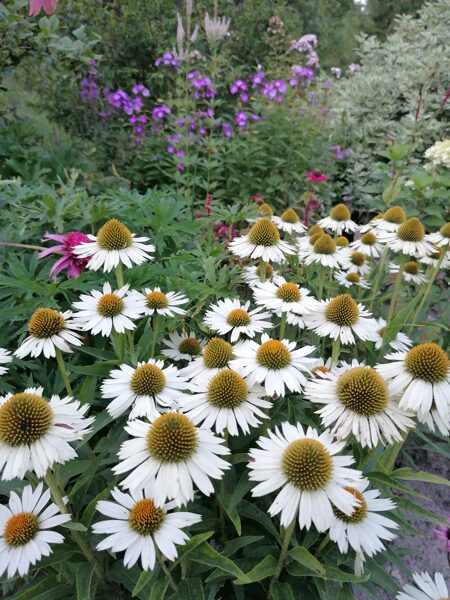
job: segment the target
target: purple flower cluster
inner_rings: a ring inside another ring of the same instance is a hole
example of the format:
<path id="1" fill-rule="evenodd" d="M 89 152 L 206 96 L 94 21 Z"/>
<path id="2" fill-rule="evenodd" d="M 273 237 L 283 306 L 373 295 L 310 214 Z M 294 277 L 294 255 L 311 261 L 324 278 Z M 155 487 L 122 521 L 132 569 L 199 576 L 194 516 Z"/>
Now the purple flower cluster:
<path id="1" fill-rule="evenodd" d="M 291 50 L 295 50 L 299 52 L 307 55 L 307 66 L 312 68 L 316 68 L 320 67 L 318 55 L 316 51 L 317 43 L 317 36 L 314 34 L 306 34 L 298 40 L 291 40 Z"/>
<path id="2" fill-rule="evenodd" d="M 341 77 L 341 73 L 342 73 L 341 69 L 337 67 L 332 67 L 330 70 L 333 75 L 338 79 Z"/>
<path id="3" fill-rule="evenodd" d="M 234 81 L 230 88 L 231 94 L 239 94 L 239 98 L 243 103 L 247 103 L 249 100 L 249 96 L 247 92 L 248 88 L 246 82 L 240 79 Z"/>
<path id="4" fill-rule="evenodd" d="M 171 52 L 166 52 L 161 56 L 163 57 L 158 57 L 155 61 L 155 66 L 159 68 L 162 67 L 168 67 L 173 69 L 177 71 L 179 67 L 179 64 L 177 60 L 173 55 Z"/>
<path id="5" fill-rule="evenodd" d="M 296 87 L 300 83 L 307 84 L 311 83 L 314 78 L 314 70 L 308 67 L 304 67 L 297 65 L 292 65 L 291 70 L 293 77 L 289 81 L 291 87 Z"/>
<path id="6" fill-rule="evenodd" d="M 288 87 L 285 81 L 277 79 L 273 82 L 268 81 L 264 81 L 264 82 L 260 90 L 261 94 L 270 100 L 275 102 L 280 103 L 284 101 L 285 97 Z"/>
<path id="7" fill-rule="evenodd" d="M 133 96 L 128 95 L 125 91 L 120 89 L 112 92 L 107 88 L 104 88 L 103 92 L 106 102 L 112 109 L 105 111 L 100 111 L 98 115 L 102 118 L 110 117 L 118 111 L 125 113 L 128 117 L 128 121 L 133 127 L 133 134 L 132 139 L 137 144 L 141 144 L 146 135 L 145 126 L 149 120 L 145 115 L 139 114 L 142 112 L 144 100 L 143 99 L 150 96 L 150 90 L 141 83 L 137 83 L 132 87 Z"/>
<path id="8" fill-rule="evenodd" d="M 155 121 L 161 121 L 168 115 L 170 115 L 171 111 L 169 107 L 165 104 L 161 104 L 163 105 L 157 105 L 152 108 L 152 116 Z"/>
<path id="9" fill-rule="evenodd" d="M 213 84 L 212 80 L 208 77 L 202 75 L 200 71 L 196 70 L 188 73 L 187 77 L 190 83 L 191 89 L 193 90 L 193 94 L 196 99 L 210 99 L 214 97 L 217 92 Z"/>
<path id="10" fill-rule="evenodd" d="M 88 62 L 89 68 L 87 72 L 87 77 L 80 82 L 81 90 L 80 94 L 83 102 L 92 103 L 96 103 L 99 98 L 98 84 L 97 86 L 96 80 L 98 76 L 97 63 L 94 59 Z"/>
<path id="11" fill-rule="evenodd" d="M 349 147 L 344 150 L 338 145 L 330 147 L 332 148 L 329 149 L 335 153 L 335 160 L 338 161 L 342 160 L 350 155 L 351 151 Z"/>

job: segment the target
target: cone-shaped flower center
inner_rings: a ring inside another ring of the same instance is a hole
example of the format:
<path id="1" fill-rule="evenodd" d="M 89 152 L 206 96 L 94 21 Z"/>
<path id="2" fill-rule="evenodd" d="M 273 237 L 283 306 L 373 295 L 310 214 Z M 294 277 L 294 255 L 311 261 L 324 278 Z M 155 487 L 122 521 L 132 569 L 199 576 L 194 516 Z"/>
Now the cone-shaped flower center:
<path id="1" fill-rule="evenodd" d="M 365 264 L 365 256 L 360 252 L 353 252 L 350 256 L 350 261 L 351 261 L 353 265 L 360 267 Z"/>
<path id="2" fill-rule="evenodd" d="M 175 463 L 184 461 L 190 459 L 196 450 L 198 443 L 198 436 L 197 431 L 193 423 L 187 416 L 173 412 L 163 414 L 159 417 L 151 424 L 147 437 L 147 443 L 148 449 L 152 457 L 157 461 L 164 463 Z"/>
<path id="3" fill-rule="evenodd" d="M 123 299 L 117 295 L 112 293 L 108 293 L 101 297 L 97 304 L 97 310 L 100 315 L 107 318 L 112 318 L 117 316 L 121 314 L 125 307 Z"/>
<path id="4" fill-rule="evenodd" d="M 201 346 L 199 342 L 196 338 L 191 337 L 187 337 L 182 340 L 179 344 L 178 349 L 180 353 L 185 354 L 192 356 L 198 356 L 201 352 Z"/>
<path id="5" fill-rule="evenodd" d="M 349 240 L 344 236 L 338 236 L 336 240 L 336 245 L 339 247 L 347 247 L 349 244 Z"/>
<path id="6" fill-rule="evenodd" d="M 414 261 L 409 261 L 405 263 L 404 267 L 404 271 L 409 274 L 414 275 L 418 275 L 419 271 L 419 267 L 417 263 Z"/>
<path id="7" fill-rule="evenodd" d="M 251 244 L 268 247 L 276 245 L 280 238 L 279 232 L 275 224 L 268 218 L 261 218 L 252 226 L 248 234 L 248 238 Z"/>
<path id="8" fill-rule="evenodd" d="M 412 217 L 403 223 L 399 228 L 397 232 L 398 238 L 403 241 L 418 242 L 422 241 L 425 235 L 425 230 L 422 224 L 416 217 Z"/>
<path id="9" fill-rule="evenodd" d="M 228 315 L 226 320 L 229 325 L 233 327 L 240 327 L 249 325 L 251 321 L 250 317 L 246 311 L 240 308 L 232 310 Z"/>
<path id="10" fill-rule="evenodd" d="M 368 232 L 361 236 L 361 241 L 363 244 L 371 246 L 375 244 L 377 240 L 376 236 L 371 232 Z"/>
<path id="11" fill-rule="evenodd" d="M 271 370 L 281 370 L 288 366 L 291 362 L 291 355 L 287 347 L 279 340 L 268 340 L 260 345 L 256 355 L 256 359 L 259 365 Z"/>
<path id="12" fill-rule="evenodd" d="M 49 338 L 60 333 L 65 327 L 65 321 L 61 313 L 56 310 L 49 308 L 38 308 L 33 314 L 28 325 L 28 332 L 33 336 L 40 339 Z"/>
<path id="13" fill-rule="evenodd" d="M 390 223 L 400 225 L 406 221 L 406 215 L 404 210 L 399 206 L 394 206 L 386 211 L 384 214 L 384 220 Z"/>
<path id="14" fill-rule="evenodd" d="M 259 206 L 257 212 L 260 217 L 269 217 L 273 216 L 273 211 L 269 204 L 265 203 L 264 203 Z"/>
<path id="15" fill-rule="evenodd" d="M 338 222 L 342 222 L 345 221 L 350 220 L 351 216 L 351 214 L 349 210 L 346 205 L 341 203 L 337 205 L 332 209 L 330 213 L 330 217 L 334 220 Z"/>
<path id="16" fill-rule="evenodd" d="M 159 309 L 164 309 L 169 306 L 169 302 L 167 296 L 163 292 L 157 291 L 153 291 L 146 296 L 146 304 L 148 308 L 156 310 Z"/>
<path id="17" fill-rule="evenodd" d="M 360 415 L 368 417 L 376 415 L 382 412 L 388 404 L 388 390 L 386 384 L 383 379 L 373 368 L 367 367 L 356 367 L 347 371 L 340 376 L 337 381 L 337 395 L 341 403 L 350 410 Z"/>
<path id="18" fill-rule="evenodd" d="M 299 217 L 297 213 L 293 209 L 289 208 L 283 212 L 281 216 L 281 220 L 286 223 L 293 224 L 297 223 L 299 221 Z"/>
<path id="19" fill-rule="evenodd" d="M 210 369 L 219 368 L 223 368 L 227 366 L 229 362 L 233 357 L 233 350 L 231 344 L 219 338 L 211 338 L 208 342 L 203 353 L 203 360 L 206 367 Z"/>
<path id="20" fill-rule="evenodd" d="M 29 393 L 18 393 L 9 398 L 0 408 L 0 440 L 4 443 L 10 446 L 15 447 L 32 443 L 43 437 L 51 426 L 53 414 L 50 404 L 46 400 L 40 396 Z"/>
<path id="21" fill-rule="evenodd" d="M 116 219 L 111 219 L 104 224 L 97 233 L 97 242 L 101 249 L 109 251 L 114 251 L 126 249 L 132 245 L 132 235 L 129 229 L 119 221 Z"/>
<path id="22" fill-rule="evenodd" d="M 324 232 L 323 228 L 320 225 L 316 224 L 315 224 L 308 230 L 308 234 L 310 237 L 316 234 L 323 234 Z"/>
<path id="23" fill-rule="evenodd" d="M 154 534 L 161 526 L 165 517 L 165 509 L 155 506 L 154 500 L 145 498 L 137 502 L 130 511 L 129 518 L 128 518 L 130 526 L 135 532 L 142 536 L 146 536 Z"/>
<path id="24" fill-rule="evenodd" d="M 25 545 L 33 539 L 38 531 L 39 527 L 39 521 L 36 515 L 31 512 L 21 512 L 10 517 L 6 524 L 3 535 L 4 542 L 9 546 L 13 548 L 18 548 Z"/>
<path id="25" fill-rule="evenodd" d="M 309 241 L 310 245 L 314 246 L 315 242 L 325 234 L 318 232 L 309 237 Z"/>
<path id="26" fill-rule="evenodd" d="M 357 273 L 348 273 L 346 276 L 346 280 L 351 283 L 355 283 L 356 284 L 360 282 L 360 275 Z"/>
<path id="27" fill-rule="evenodd" d="M 265 269 L 266 279 L 271 279 L 273 275 L 273 267 L 268 263 L 265 264 Z M 256 270 L 256 275 L 259 277 L 261 273 L 261 265 L 259 265 Z"/>
<path id="28" fill-rule="evenodd" d="M 315 367 L 311 370 L 312 372 L 313 373 L 326 373 L 330 372 L 330 369 L 324 365 L 320 365 Z"/>
<path id="29" fill-rule="evenodd" d="M 441 235 L 445 238 L 450 238 L 450 222 L 445 223 L 440 229 L 440 231 Z"/>
<path id="30" fill-rule="evenodd" d="M 406 369 L 414 378 L 419 379 L 433 383 L 437 383 L 443 381 L 447 378 L 449 367 L 449 362 L 446 352 L 438 345 L 434 343 L 425 343 L 414 347 L 408 353 L 405 360 L 405 365 Z"/>
<path id="31" fill-rule="evenodd" d="M 135 371 L 131 379 L 130 386 L 134 394 L 138 396 L 153 396 L 158 394 L 165 388 L 166 380 L 162 370 L 154 364 L 145 364 L 138 367 Z"/>
<path id="32" fill-rule="evenodd" d="M 208 390 L 207 394 L 209 404 L 220 409 L 232 409 L 237 407 L 247 400 L 248 392 L 248 388 L 244 379 L 236 372 L 229 369 L 225 369 L 216 374 L 211 380 L 208 386 Z"/>
<path id="33" fill-rule="evenodd" d="M 298 302 L 301 297 L 301 293 L 299 288 L 296 284 L 288 282 L 280 285 L 276 293 L 277 298 L 281 299 L 285 302 Z"/>
<path id="34" fill-rule="evenodd" d="M 331 478 L 333 473 L 333 464 L 331 456 L 328 451 L 322 443 L 313 439 L 306 438 L 293 441 L 288 446 L 284 452 L 282 458 L 282 465 L 283 471 L 289 482 L 296 487 L 302 490 L 309 491 L 313 491 L 323 489 Z"/>
<path id="35" fill-rule="evenodd" d="M 346 326 L 351 327 L 358 321 L 359 313 L 359 309 L 357 304 L 349 294 L 342 294 L 330 300 L 325 310 L 325 315 L 327 320 L 339 326 Z"/>
<path id="36" fill-rule="evenodd" d="M 313 249 L 315 254 L 319 254 L 330 255 L 336 253 L 336 244 L 330 235 L 326 234 L 322 234 L 314 243 Z"/>
<path id="37" fill-rule="evenodd" d="M 367 503 L 362 493 L 354 488 L 350 487 L 343 488 L 348 492 L 352 494 L 359 502 L 358 506 L 354 508 L 353 513 L 349 516 L 344 513 L 335 507 L 333 507 L 333 511 L 336 517 L 340 520 L 346 523 L 350 523 L 354 524 L 358 523 L 362 521 L 366 518 L 368 511 Z"/>

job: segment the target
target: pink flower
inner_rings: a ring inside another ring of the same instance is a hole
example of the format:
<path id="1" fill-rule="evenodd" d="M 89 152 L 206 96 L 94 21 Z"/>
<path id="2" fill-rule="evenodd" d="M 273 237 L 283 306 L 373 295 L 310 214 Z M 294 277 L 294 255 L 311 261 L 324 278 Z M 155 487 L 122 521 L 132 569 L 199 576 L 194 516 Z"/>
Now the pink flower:
<path id="1" fill-rule="evenodd" d="M 62 255 L 55 263 L 50 270 L 50 274 L 54 279 L 62 270 L 67 269 L 67 278 L 76 278 L 86 270 L 86 266 L 90 258 L 79 258 L 73 253 L 73 248 L 83 242 L 88 242 L 92 241 L 86 235 L 81 232 L 69 232 L 65 234 L 46 234 L 43 239 L 56 241 L 60 243 L 38 253 L 38 258 L 42 258 L 54 253 Z"/>
<path id="2" fill-rule="evenodd" d="M 42 8 L 48 16 L 55 11 L 58 0 L 29 0 L 29 16 L 38 16 Z"/>
<path id="3" fill-rule="evenodd" d="M 323 175 L 319 169 L 315 169 L 312 171 L 307 173 L 306 176 L 307 178 L 316 183 L 319 182 L 326 182 L 328 178 L 324 174 Z"/>
<path id="4" fill-rule="evenodd" d="M 434 533 L 436 538 L 442 541 L 446 541 L 446 552 L 450 554 L 450 526 L 440 525 L 433 529 L 433 533 Z M 445 518 L 449 524 L 450 522 L 450 517 Z"/>

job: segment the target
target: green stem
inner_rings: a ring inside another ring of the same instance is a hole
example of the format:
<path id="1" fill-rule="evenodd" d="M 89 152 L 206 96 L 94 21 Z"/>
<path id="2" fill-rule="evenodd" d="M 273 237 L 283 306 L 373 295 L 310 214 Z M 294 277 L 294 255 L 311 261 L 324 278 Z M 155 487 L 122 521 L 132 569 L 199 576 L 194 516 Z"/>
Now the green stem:
<path id="1" fill-rule="evenodd" d="M 161 559 L 160 557 L 159 562 L 163 571 L 167 577 L 169 581 L 170 587 L 176 592 L 177 590 L 177 586 L 170 571 L 162 558 Z"/>
<path id="2" fill-rule="evenodd" d="M 158 313 L 155 312 L 153 316 L 152 323 L 152 337 L 151 342 L 150 357 L 154 358 L 155 352 L 157 339 L 158 335 L 159 325 L 159 317 Z"/>
<path id="3" fill-rule="evenodd" d="M 69 376 L 67 371 L 62 353 L 58 348 L 55 348 L 56 358 L 59 369 L 65 386 L 67 392 L 70 397 L 73 397 L 73 391 L 70 382 Z"/>
<path id="4" fill-rule="evenodd" d="M 118 289 L 122 288 L 124 285 L 124 280 L 122 263 L 119 263 L 117 267 L 115 268 L 115 272 Z"/>
<path id="5" fill-rule="evenodd" d="M 330 537 L 329 534 L 327 534 L 322 541 L 316 550 L 314 554 L 317 558 L 319 556 L 322 551 L 323 551 L 330 541 Z"/>
<path id="6" fill-rule="evenodd" d="M 260 263 L 260 282 L 263 283 L 265 282 L 266 278 L 266 263 L 261 258 Z"/>
<path id="7" fill-rule="evenodd" d="M 340 352 L 340 339 L 338 338 L 333 341 L 332 348 L 331 364 L 331 368 L 337 364 Z"/>
<path id="8" fill-rule="evenodd" d="M 374 306 L 380 285 L 382 278 L 384 274 L 385 266 L 388 257 L 389 249 L 386 245 L 382 253 L 375 280 L 372 286 L 372 300 L 369 309 L 371 311 L 373 311 Z"/>
<path id="9" fill-rule="evenodd" d="M 86 558 L 88 562 L 94 566 L 95 572 L 99 579 L 104 580 L 104 577 L 102 569 L 89 545 L 83 537 L 78 531 L 70 530 L 70 534 L 72 538 Z M 64 502 L 63 497 L 59 489 L 57 482 L 49 468 L 44 478 L 47 486 L 51 493 L 52 498 L 62 514 L 71 514 Z"/>
<path id="10" fill-rule="evenodd" d="M 118 359 L 122 363 L 124 362 L 125 348 L 126 337 L 125 334 L 120 334 L 113 330 L 112 330 L 111 334 L 114 350 Z"/>
<path id="11" fill-rule="evenodd" d="M 280 575 L 284 565 L 285 560 L 289 547 L 290 542 L 295 529 L 296 519 L 294 518 L 288 527 L 284 531 L 282 546 L 276 570 L 271 580 L 271 583 L 269 587 L 269 599 L 270 597 L 270 588 L 278 579 Z"/>
<path id="12" fill-rule="evenodd" d="M 387 319 L 387 323 L 390 324 L 394 311 L 403 278 L 404 263 L 402 262 L 399 266 L 399 270 L 397 275 L 391 300 L 388 313 Z"/>
<path id="13" fill-rule="evenodd" d="M 323 290 L 324 281 L 325 275 L 326 272 L 324 267 L 321 267 L 320 270 L 318 284 L 318 300 L 322 300 Z"/>
<path id="14" fill-rule="evenodd" d="M 287 313 L 286 312 L 282 312 L 280 324 L 279 329 L 279 339 L 281 340 L 284 338 L 286 326 Z"/>

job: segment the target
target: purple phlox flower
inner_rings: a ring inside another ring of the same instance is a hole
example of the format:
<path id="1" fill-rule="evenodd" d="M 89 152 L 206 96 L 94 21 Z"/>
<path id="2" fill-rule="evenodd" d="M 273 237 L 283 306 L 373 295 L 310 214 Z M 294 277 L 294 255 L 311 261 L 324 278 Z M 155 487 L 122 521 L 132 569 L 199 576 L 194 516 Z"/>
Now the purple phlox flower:
<path id="1" fill-rule="evenodd" d="M 179 163 L 177 164 L 177 168 L 179 171 L 183 171 L 185 169 L 185 165 L 183 163 Z"/>
<path id="2" fill-rule="evenodd" d="M 133 93 L 136 95 L 141 95 L 147 98 L 150 94 L 150 90 L 142 84 L 138 83 L 139 84 L 134 85 L 132 89 Z"/>
<path id="3" fill-rule="evenodd" d="M 309 53 L 307 62 L 307 66 L 314 68 L 319 68 L 320 66 L 318 54 L 314 51 L 313 51 Z"/>
<path id="4" fill-rule="evenodd" d="M 176 149 L 175 148 L 174 146 L 170 145 L 168 146 L 167 147 L 167 152 L 170 154 L 174 154 Z"/>
<path id="5" fill-rule="evenodd" d="M 311 68 L 299 66 L 300 65 L 293 65 L 291 68 L 292 74 L 302 79 L 305 83 L 309 83 L 313 80 L 314 76 L 314 72 Z"/>
<path id="6" fill-rule="evenodd" d="M 341 69 L 337 67 L 332 67 L 330 70 L 330 71 L 338 80 L 341 76 Z"/>
<path id="7" fill-rule="evenodd" d="M 250 117 L 253 121 L 257 121 L 261 120 L 261 116 L 257 114 L 251 114 Z"/>
<path id="8" fill-rule="evenodd" d="M 251 77 L 252 85 L 253 90 L 262 84 L 265 78 L 265 73 L 261 71 L 259 71 Z"/>
<path id="9" fill-rule="evenodd" d="M 187 77 L 190 82 L 191 87 L 194 91 L 194 97 L 197 99 L 210 99 L 217 93 L 212 81 L 209 77 L 201 75 L 200 71 L 196 70 L 191 72 L 187 74 Z"/>
<path id="10" fill-rule="evenodd" d="M 242 79 L 238 79 L 234 81 L 235 82 L 231 85 L 230 90 L 231 94 L 235 94 L 239 92 L 240 91 L 246 91 L 248 88 L 247 84 Z"/>
<path id="11" fill-rule="evenodd" d="M 353 76 L 358 75 L 361 73 L 361 65 L 354 63 L 350 63 L 352 64 L 348 65 L 348 73 Z"/>
<path id="12" fill-rule="evenodd" d="M 166 52 L 164 53 L 163 53 L 162 57 L 158 57 L 155 61 L 155 66 L 160 67 L 161 65 L 173 68 L 174 70 L 178 70 L 179 64 L 177 60 L 173 55 L 171 52 Z"/>
<path id="13" fill-rule="evenodd" d="M 291 87 L 297 87 L 299 82 L 298 80 L 299 79 L 294 77 L 290 79 L 289 78 L 289 83 Z"/>
<path id="14" fill-rule="evenodd" d="M 163 104 L 162 105 L 158 105 L 152 108 L 152 115 L 153 119 L 159 121 L 163 120 L 165 116 L 169 115 L 171 113 L 170 109 L 167 105 Z"/>
<path id="15" fill-rule="evenodd" d="M 235 121 L 238 127 L 242 128 L 246 128 L 248 118 L 246 113 L 243 111 L 239 111 L 241 112 L 238 112 L 235 118 Z"/>
<path id="16" fill-rule="evenodd" d="M 308 53 L 314 50 L 317 46 L 317 36 L 314 34 L 307 34 L 303 36 L 298 40 L 291 40 L 291 49 L 296 51 Z"/>
<path id="17" fill-rule="evenodd" d="M 185 151 L 183 150 L 178 150 L 177 152 L 176 150 L 175 156 L 178 158 L 183 158 L 185 155 Z"/>
<path id="18" fill-rule="evenodd" d="M 436 538 L 442 541 L 446 542 L 446 552 L 450 554 L 450 526 L 439 525 L 433 529 L 433 533 L 434 533 Z M 450 525 L 450 516 L 447 516 L 446 519 Z"/>
<path id="19" fill-rule="evenodd" d="M 75 231 L 64 234 L 48 234 L 44 235 L 43 240 L 52 240 L 60 243 L 38 253 L 37 257 L 40 259 L 54 253 L 62 256 L 55 262 L 50 271 L 50 276 L 54 278 L 62 271 L 66 269 L 68 278 L 74 278 L 79 276 L 82 272 L 86 270 L 86 266 L 90 259 L 89 257 L 81 259 L 75 255 L 73 251 L 74 247 L 79 245 L 84 242 L 90 242 L 90 240 L 84 233 Z"/>
<path id="20" fill-rule="evenodd" d="M 231 124 L 227 123 L 222 123 L 222 135 L 225 137 L 232 137 L 233 133 L 233 128 Z"/>

